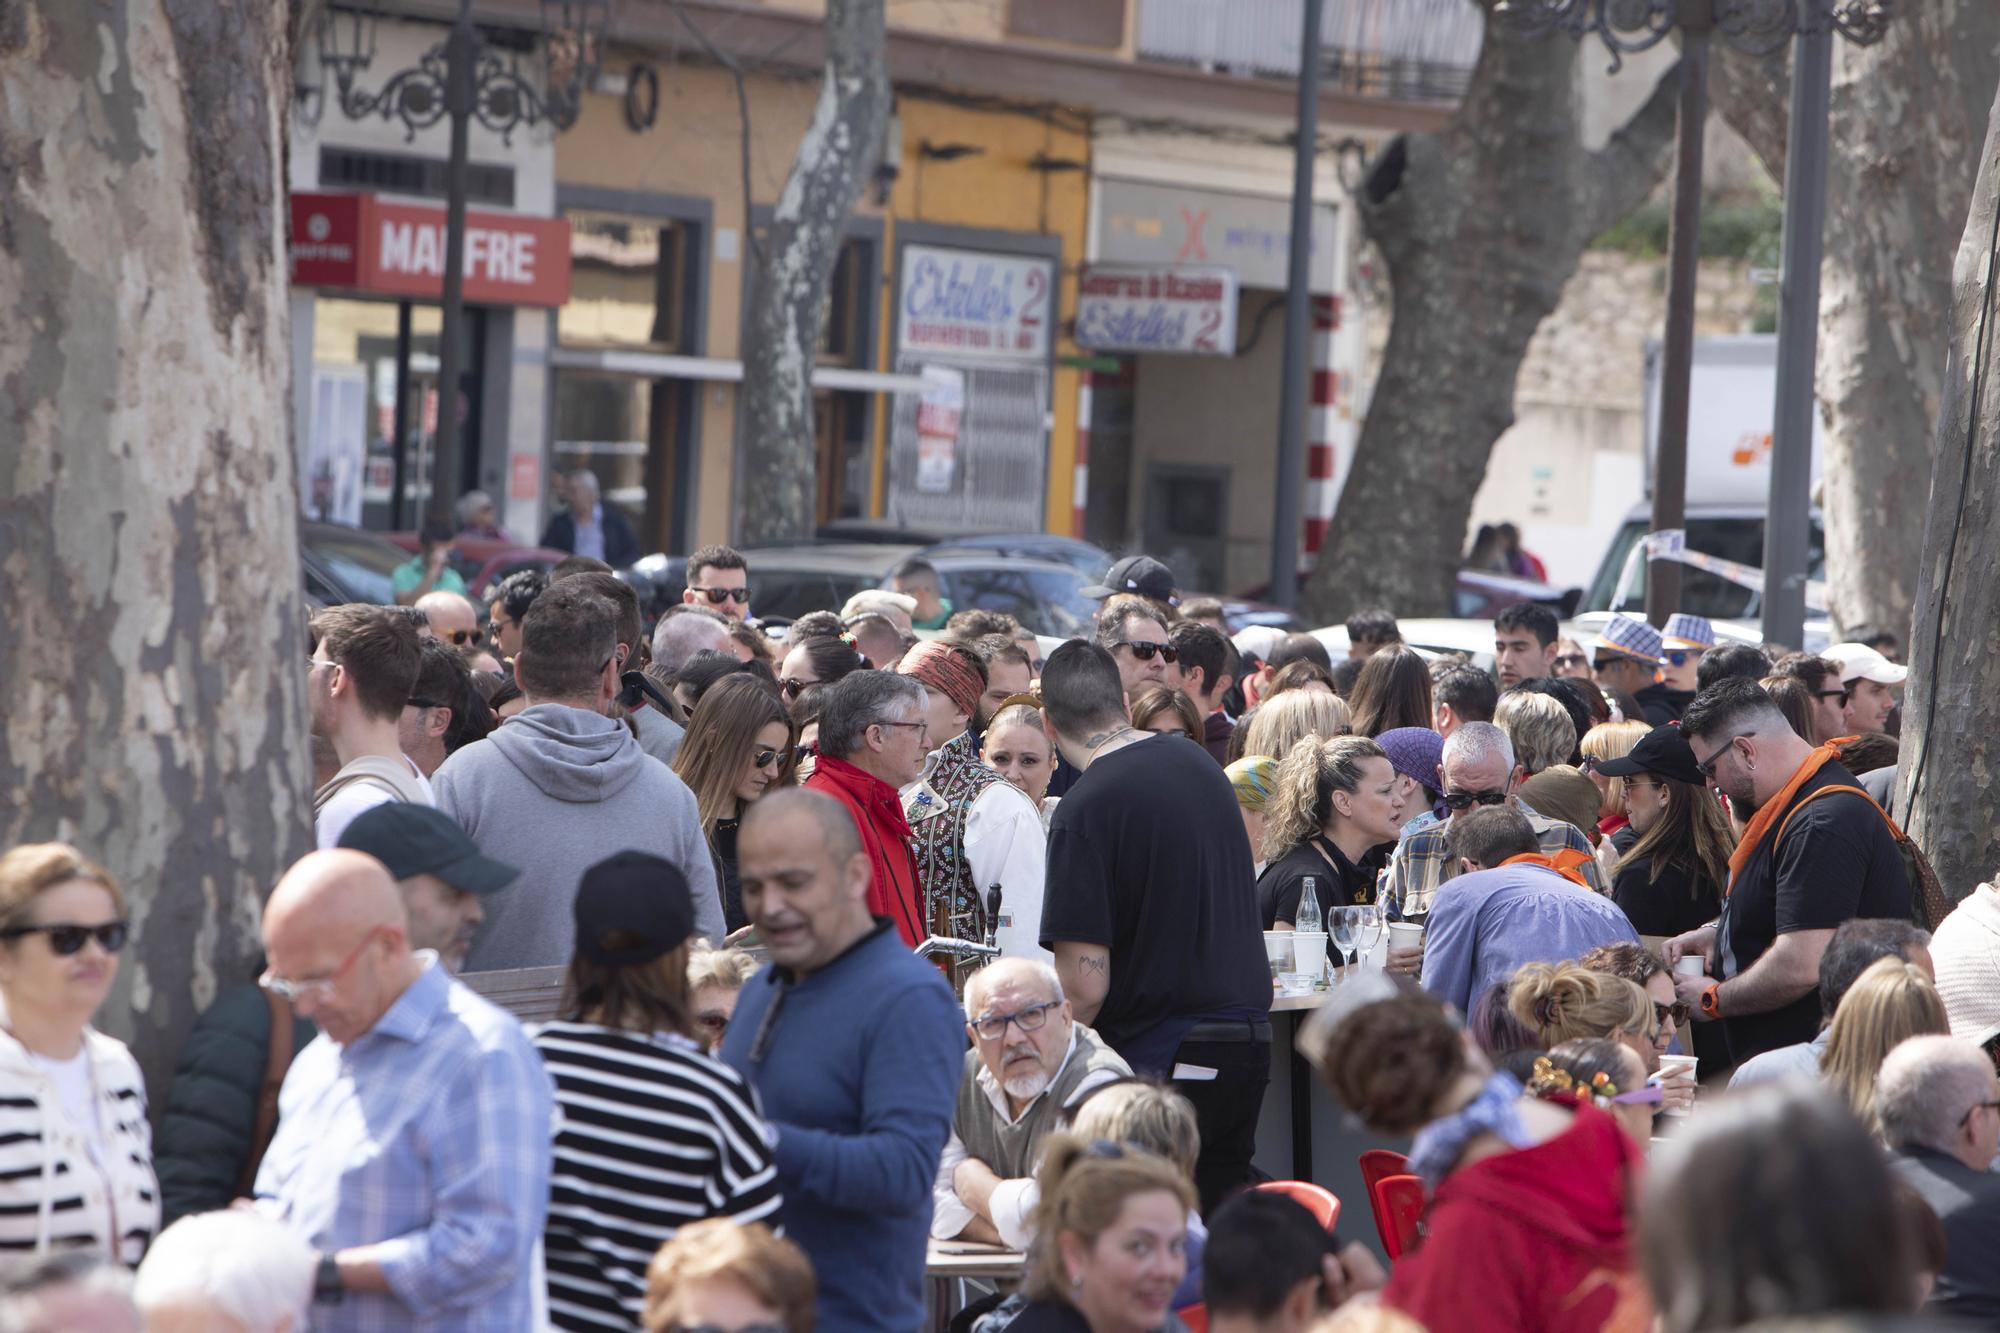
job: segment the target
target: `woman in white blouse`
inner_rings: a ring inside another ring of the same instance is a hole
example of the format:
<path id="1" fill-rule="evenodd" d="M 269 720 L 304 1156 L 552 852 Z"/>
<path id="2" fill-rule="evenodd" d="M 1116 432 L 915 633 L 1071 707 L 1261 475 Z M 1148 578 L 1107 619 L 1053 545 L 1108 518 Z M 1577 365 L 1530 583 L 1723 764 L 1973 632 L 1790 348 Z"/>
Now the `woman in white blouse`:
<path id="1" fill-rule="evenodd" d="M 21 845 L 0 856 L 0 1256 L 92 1248 L 129 1265 L 137 1263 L 161 1221 L 144 1093 L 139 1069 L 124 1045 L 90 1028 L 90 1020 L 111 990 L 128 932 L 124 896 L 108 872 L 65 843 Z"/>

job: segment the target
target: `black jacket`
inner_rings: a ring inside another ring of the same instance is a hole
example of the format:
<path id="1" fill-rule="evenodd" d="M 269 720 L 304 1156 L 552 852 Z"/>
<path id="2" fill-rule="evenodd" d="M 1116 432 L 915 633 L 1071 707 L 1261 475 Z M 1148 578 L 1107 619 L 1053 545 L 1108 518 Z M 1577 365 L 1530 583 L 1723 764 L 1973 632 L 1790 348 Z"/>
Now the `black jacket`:
<path id="1" fill-rule="evenodd" d="M 1930 1300 L 1930 1310 L 1965 1322 L 1965 1326 L 2000 1327 L 2000 1270 L 1993 1261 L 2000 1248 L 2000 1175 L 1970 1168 L 1954 1157 L 1919 1146 L 1891 1154 L 1892 1169 L 1922 1197 L 1938 1216 L 1945 1232 L 1947 1257 Z"/>
<path id="2" fill-rule="evenodd" d="M 255 1130 L 257 1102 L 268 1064 L 271 1017 L 270 1006 L 259 986 L 251 982 L 225 991 L 198 1019 L 182 1051 L 154 1142 L 154 1163 L 162 1194 L 163 1227 L 180 1217 L 227 1207 L 236 1196 Z M 295 1018 L 293 1057 L 318 1034 L 311 1021 Z"/>
<path id="3" fill-rule="evenodd" d="M 615 568 L 625 568 L 636 562 L 642 554 L 634 531 L 626 517 L 611 504 L 604 502 L 601 506 L 601 523 L 604 534 L 605 562 Z M 553 516 L 541 539 L 542 546 L 574 553 L 576 524 L 573 514 L 566 511 Z"/>

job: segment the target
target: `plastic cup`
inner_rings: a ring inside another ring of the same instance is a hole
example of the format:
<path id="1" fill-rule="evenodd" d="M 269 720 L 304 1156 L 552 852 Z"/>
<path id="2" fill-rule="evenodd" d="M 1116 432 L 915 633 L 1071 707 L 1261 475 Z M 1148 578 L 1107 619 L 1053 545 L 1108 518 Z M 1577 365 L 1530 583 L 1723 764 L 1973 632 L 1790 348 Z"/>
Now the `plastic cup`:
<path id="1" fill-rule="evenodd" d="M 1675 975 L 1690 977 L 1699 977 L 1705 975 L 1706 962 L 1700 954 L 1689 954 L 1681 957 L 1674 965 Z"/>
<path id="2" fill-rule="evenodd" d="M 1416 948 L 1422 944 L 1425 928 L 1421 923 L 1403 922 L 1392 922 L 1387 925 L 1388 939 L 1393 948 Z"/>
<path id="3" fill-rule="evenodd" d="M 1293 932 L 1293 945 L 1297 971 L 1310 977 L 1316 982 L 1324 976 L 1326 967 L 1328 935 L 1322 932 Z"/>
<path id="4" fill-rule="evenodd" d="M 1694 1075 L 1697 1063 L 1697 1057 L 1685 1055 L 1662 1055 L 1660 1059 L 1660 1068 L 1659 1072 L 1663 1079 L 1671 1078 L 1684 1069 L 1691 1079 Z M 1684 1116 L 1690 1114 L 1690 1109 L 1668 1107 L 1664 1113 L 1669 1115 Z"/>
<path id="5" fill-rule="evenodd" d="M 1264 931 L 1264 941 L 1269 965 L 1274 977 L 1292 970 L 1293 949 L 1292 932 Z"/>

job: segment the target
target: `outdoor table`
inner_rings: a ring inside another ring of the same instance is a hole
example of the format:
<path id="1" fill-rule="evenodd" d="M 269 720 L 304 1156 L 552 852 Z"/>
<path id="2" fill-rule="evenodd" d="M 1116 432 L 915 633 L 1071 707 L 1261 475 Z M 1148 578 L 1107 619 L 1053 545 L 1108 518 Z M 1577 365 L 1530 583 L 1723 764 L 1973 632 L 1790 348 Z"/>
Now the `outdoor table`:
<path id="1" fill-rule="evenodd" d="M 932 1327 L 937 1330 L 946 1329 L 954 1312 L 954 1284 L 963 1279 L 986 1279 L 998 1285 L 1017 1284 L 1024 1277 L 1026 1256 L 1001 1246 L 968 1241 L 931 1239 L 928 1246 L 926 1274 L 931 1284 Z"/>

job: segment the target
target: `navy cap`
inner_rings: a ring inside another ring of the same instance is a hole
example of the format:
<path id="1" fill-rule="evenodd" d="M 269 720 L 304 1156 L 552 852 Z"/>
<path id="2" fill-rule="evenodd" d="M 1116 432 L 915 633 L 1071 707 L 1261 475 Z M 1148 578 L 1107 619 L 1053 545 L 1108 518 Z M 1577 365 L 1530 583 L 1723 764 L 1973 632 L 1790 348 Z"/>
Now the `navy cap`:
<path id="1" fill-rule="evenodd" d="M 1179 602 L 1175 576 L 1168 566 L 1149 556 L 1137 555 L 1124 558 L 1114 563 L 1108 570 L 1103 584 L 1082 589 L 1082 596 L 1100 599 L 1123 593 L 1130 593 L 1171 604 Z"/>
<path id="2" fill-rule="evenodd" d="M 607 966 L 629 966 L 647 963 L 682 945 L 694 931 L 694 913 L 690 888 L 684 875 L 671 861 L 639 851 L 622 851 L 586 869 L 580 880 L 574 906 L 577 952 L 590 961 Z M 613 935 L 625 936 L 630 941 L 615 948 L 605 942 Z"/>
<path id="3" fill-rule="evenodd" d="M 337 846 L 362 852 L 379 859 L 396 881 L 422 874 L 434 874 L 455 889 L 485 896 L 507 886 L 520 875 L 519 869 L 485 857 L 464 830 L 451 817 L 429 806 L 391 801 L 370 808 L 350 821 Z"/>
<path id="4" fill-rule="evenodd" d="M 1625 757 L 1596 762 L 1593 766 L 1595 772 L 1610 777 L 1626 777 L 1644 774 L 1667 778 L 1697 786 L 1705 785 L 1706 781 L 1698 767 L 1692 750 L 1677 724 L 1670 723 L 1653 729 L 1640 739 Z"/>

